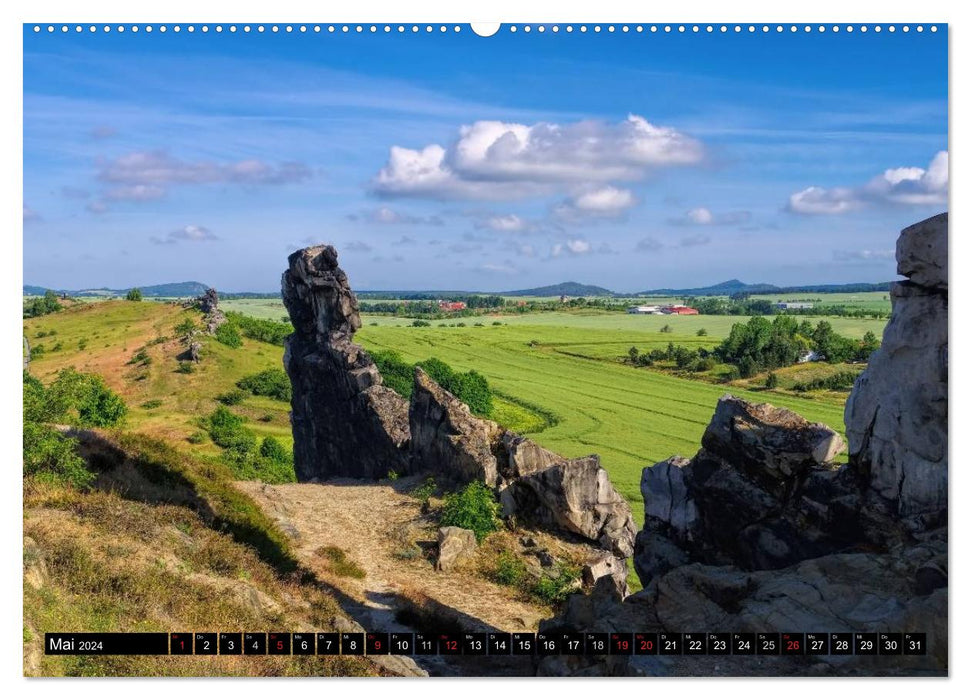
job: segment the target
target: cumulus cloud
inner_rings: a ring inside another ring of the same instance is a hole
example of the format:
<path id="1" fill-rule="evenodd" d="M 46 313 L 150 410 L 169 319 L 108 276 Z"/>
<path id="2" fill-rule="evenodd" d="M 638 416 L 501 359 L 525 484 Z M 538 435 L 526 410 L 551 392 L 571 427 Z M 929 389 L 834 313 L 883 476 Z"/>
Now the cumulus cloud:
<path id="1" fill-rule="evenodd" d="M 589 189 L 576 193 L 554 209 L 556 216 L 562 219 L 573 220 L 583 218 L 613 218 L 621 216 L 636 204 L 636 199 L 630 190 L 609 186 Z"/>
<path id="2" fill-rule="evenodd" d="M 949 157 L 947 151 L 940 151 L 933 158 L 927 168 L 913 167 L 904 167 L 888 169 L 862 186 L 834 188 L 809 187 L 791 195 L 787 207 L 790 212 L 809 215 L 827 215 L 842 214 L 874 204 L 913 206 L 924 205 L 946 205 L 948 200 L 948 187 L 949 183 L 948 168 Z"/>
<path id="3" fill-rule="evenodd" d="M 698 207 L 686 211 L 683 215 L 669 219 L 669 223 L 676 225 L 697 226 L 711 226 L 744 224 L 751 219 L 751 212 L 742 210 L 715 213 L 705 207 Z"/>
<path id="4" fill-rule="evenodd" d="M 191 161 L 176 158 L 161 150 L 132 152 L 102 163 L 97 176 L 100 181 L 112 186 L 107 195 L 117 199 L 143 201 L 162 197 L 169 186 L 224 183 L 244 185 L 282 185 L 303 181 L 311 176 L 311 171 L 305 164 L 290 161 L 275 165 L 254 159 L 235 162 Z"/>
<path id="5" fill-rule="evenodd" d="M 642 179 L 650 171 L 658 168 L 699 163 L 704 158 L 704 150 L 700 142 L 670 127 L 657 126 L 634 114 L 625 120 L 614 124 L 598 121 L 585 121 L 563 124 L 542 122 L 532 125 L 494 121 L 480 121 L 461 127 L 457 139 L 447 148 L 435 143 L 416 150 L 392 145 L 387 163 L 371 181 L 376 194 L 444 199 L 502 199 L 547 193 L 560 184 L 599 183 L 614 180 L 632 181 Z"/>
<path id="6" fill-rule="evenodd" d="M 352 214 L 347 217 L 351 220 L 377 224 L 392 225 L 419 225 L 442 226 L 445 222 L 443 218 L 437 215 L 421 216 L 408 214 L 383 206 L 360 214 Z"/>
<path id="7" fill-rule="evenodd" d="M 551 257 L 560 257 L 564 255 L 568 255 L 575 256 L 588 254 L 592 252 L 592 246 L 587 240 L 579 239 L 570 239 L 563 243 L 557 243 L 553 245 L 550 253 Z"/>
<path id="8" fill-rule="evenodd" d="M 172 245 L 182 242 L 189 242 L 193 243 L 220 240 L 209 229 L 201 226 L 193 225 L 188 225 L 169 233 L 164 238 L 154 237 L 150 239 L 153 243 L 163 245 Z"/>
<path id="9" fill-rule="evenodd" d="M 513 233 L 526 231 L 529 227 L 528 223 L 518 215 L 512 214 L 506 215 L 497 215 L 489 217 L 476 223 L 476 227 L 488 229 L 499 232 Z"/>
<path id="10" fill-rule="evenodd" d="M 876 261 L 895 260 L 895 251 L 891 249 L 883 250 L 872 250 L 864 249 L 862 250 L 839 250 L 833 251 L 833 256 L 834 260 L 844 262 L 859 262 Z"/>

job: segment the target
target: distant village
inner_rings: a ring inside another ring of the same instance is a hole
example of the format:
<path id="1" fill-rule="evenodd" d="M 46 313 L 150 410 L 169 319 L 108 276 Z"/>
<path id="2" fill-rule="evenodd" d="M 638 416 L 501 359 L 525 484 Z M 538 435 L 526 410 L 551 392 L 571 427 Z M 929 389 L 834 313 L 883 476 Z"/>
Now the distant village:
<path id="1" fill-rule="evenodd" d="M 639 305 L 628 307 L 627 314 L 659 315 L 699 315 L 699 310 L 685 305 Z M 780 310 L 813 309 L 813 303 L 807 302 L 778 302 L 773 306 Z"/>

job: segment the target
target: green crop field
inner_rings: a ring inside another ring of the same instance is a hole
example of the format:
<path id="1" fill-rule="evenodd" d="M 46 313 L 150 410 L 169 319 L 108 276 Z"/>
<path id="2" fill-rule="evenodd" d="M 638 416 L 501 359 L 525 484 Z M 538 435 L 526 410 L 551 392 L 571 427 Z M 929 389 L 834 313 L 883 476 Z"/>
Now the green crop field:
<path id="1" fill-rule="evenodd" d="M 494 418 L 535 438 L 541 444 L 570 457 L 598 453 L 615 484 L 632 503 L 638 520 L 641 516 L 639 481 L 642 468 L 676 454 L 693 456 L 719 397 L 728 391 L 754 401 L 766 401 L 791 408 L 811 420 L 820 421 L 842 431 L 843 393 L 823 391 L 800 394 L 782 389 L 769 391 L 756 388 L 757 380 L 720 385 L 620 363 L 632 345 L 643 351 L 673 343 L 693 347 L 712 347 L 745 317 L 712 316 L 662 317 L 586 310 L 474 317 L 432 322 L 431 327 L 412 327 L 410 319 L 365 315 L 357 340 L 369 349 L 394 349 L 411 362 L 436 357 L 462 371 L 474 369 L 485 375 L 499 395 Z M 204 359 L 193 374 L 177 373 L 179 344 L 172 338 L 174 326 L 183 318 L 198 318 L 198 312 L 184 310 L 176 304 L 115 301 L 84 305 L 24 322 L 25 332 L 34 347 L 43 346 L 43 352 L 33 360 L 31 371 L 46 381 L 66 365 L 100 374 L 130 405 L 129 427 L 180 443 L 187 449 L 217 452 L 209 442 L 189 446 L 185 439 L 199 431 L 198 419 L 218 405 L 215 397 L 233 388 L 238 379 L 263 369 L 282 366 L 282 348 L 248 339 L 237 350 L 205 338 Z M 261 436 L 274 435 L 290 443 L 288 404 L 252 395 L 232 410 L 248 418 L 248 426 Z M 226 300 L 224 308 L 278 321 L 285 313 L 281 301 L 273 299 Z M 867 329 L 881 335 L 884 321 L 834 318 L 830 321 L 838 332 L 859 338 Z M 152 362 L 145 367 L 128 364 L 133 354 L 147 343 Z M 697 336 L 699 327 L 707 329 L 707 336 Z M 169 340 L 148 344 L 161 336 Z M 792 369 L 806 375 L 808 369 Z"/>

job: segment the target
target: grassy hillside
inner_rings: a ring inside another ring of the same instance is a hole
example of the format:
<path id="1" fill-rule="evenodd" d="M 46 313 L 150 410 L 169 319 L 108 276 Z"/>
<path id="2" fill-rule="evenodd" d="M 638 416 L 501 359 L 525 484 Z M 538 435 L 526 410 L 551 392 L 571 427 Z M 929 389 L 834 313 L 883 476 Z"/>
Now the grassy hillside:
<path id="1" fill-rule="evenodd" d="M 535 437 L 543 445 L 572 457 L 598 452 L 618 488 L 633 503 L 636 516 L 641 517 L 639 482 L 642 467 L 676 454 L 693 456 L 719 397 L 728 390 L 754 401 L 766 401 L 791 408 L 811 420 L 820 421 L 842 431 L 845 393 L 824 391 L 801 394 L 786 389 L 825 366 L 783 371 L 779 390 L 760 390 L 758 379 L 718 385 L 619 363 L 631 345 L 642 351 L 673 344 L 713 347 L 741 317 L 655 317 L 586 311 L 466 319 L 464 328 L 434 321 L 431 327 L 414 328 L 404 319 L 366 316 L 357 340 L 370 349 L 396 350 L 410 363 L 436 356 L 461 371 L 478 370 L 504 399 L 497 401 L 497 419 Z M 180 374 L 175 356 L 181 350 L 172 330 L 183 318 L 198 318 L 198 313 L 169 304 L 113 301 L 71 309 L 23 323 L 32 344 L 46 349 L 32 364 L 32 373 L 47 381 L 63 366 L 100 374 L 131 406 L 126 428 L 162 438 L 201 455 L 217 455 L 220 450 L 200 435 L 199 419 L 220 405 L 216 398 L 232 389 L 240 378 L 265 369 L 281 367 L 282 348 L 248 339 L 236 350 L 206 338 L 202 361 L 193 374 Z M 247 427 L 262 437 L 273 435 L 291 447 L 287 403 L 249 395 L 230 410 L 247 418 Z M 859 337 L 867 330 L 882 333 L 883 321 L 829 318 L 837 332 Z M 225 307 L 252 309 L 265 300 L 226 302 Z M 127 364 L 141 348 L 152 360 L 147 364 Z M 282 306 L 272 307 L 274 319 L 282 316 Z M 671 325 L 672 333 L 660 333 L 663 325 Z M 696 336 L 697 329 L 706 328 L 708 336 Z"/>
<path id="2" fill-rule="evenodd" d="M 193 459 L 162 442 L 131 434 L 86 432 L 81 436 L 81 450 L 98 477 L 90 491 L 29 477 L 24 480 L 24 673 L 33 676 L 375 675 L 375 668 L 363 658 L 341 657 L 45 656 L 41 650 L 45 631 L 207 631 L 268 630 L 333 631 L 342 613 L 336 601 L 294 558 L 283 535 L 251 499 L 234 488 L 229 470 L 217 460 Z"/>

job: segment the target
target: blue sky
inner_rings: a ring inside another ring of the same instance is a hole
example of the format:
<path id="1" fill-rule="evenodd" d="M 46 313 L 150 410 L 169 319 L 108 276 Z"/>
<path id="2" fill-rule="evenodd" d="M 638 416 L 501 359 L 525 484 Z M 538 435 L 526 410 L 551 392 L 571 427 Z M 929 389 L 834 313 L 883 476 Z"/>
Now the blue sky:
<path id="1" fill-rule="evenodd" d="M 900 228 L 947 208 L 947 32 L 684 34 L 508 33 L 481 39 L 464 27 L 462 33 L 292 33 L 36 33 L 24 31 L 24 282 L 61 288 L 122 287 L 193 279 L 230 291 L 276 291 L 288 252 L 312 243 L 333 243 L 355 288 L 506 290 L 574 280 L 622 291 L 700 286 L 732 278 L 785 285 L 894 279 L 893 245 Z"/>

